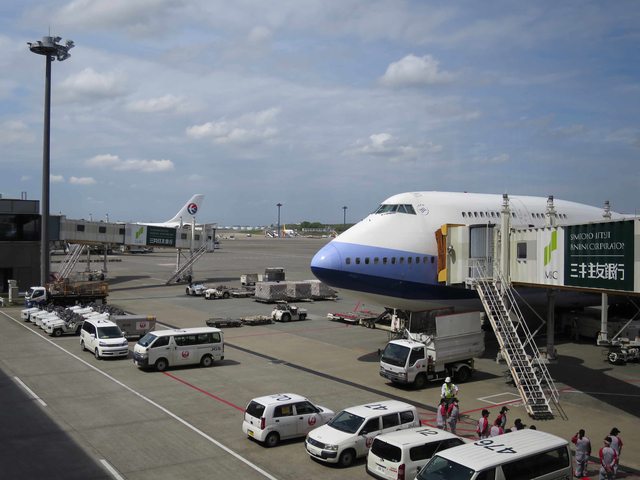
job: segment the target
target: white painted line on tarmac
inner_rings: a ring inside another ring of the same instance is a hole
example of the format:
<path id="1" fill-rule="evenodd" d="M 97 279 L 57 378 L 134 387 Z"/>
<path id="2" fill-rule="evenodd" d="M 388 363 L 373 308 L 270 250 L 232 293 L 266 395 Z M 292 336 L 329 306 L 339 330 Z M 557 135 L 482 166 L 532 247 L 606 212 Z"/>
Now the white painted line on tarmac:
<path id="1" fill-rule="evenodd" d="M 47 406 L 47 404 L 28 387 L 25 383 L 16 376 L 12 377 L 30 394 L 43 406 Z"/>
<path id="2" fill-rule="evenodd" d="M 159 409 L 210 442 L 217 446 L 259 473 L 270 480 L 278 480 L 270 474 L 224 445 L 172 412 L 145 396 L 103 371 L 74 354 L 37 332 L 3 312 L 0 312 L 5 316 L 32 333 L 38 336 L 47 342 L 66 353 L 80 362 L 104 376 L 145 401 Z"/>
<path id="3" fill-rule="evenodd" d="M 562 394 L 571 393 L 581 394 L 596 395 L 596 396 L 601 395 L 621 396 L 632 397 L 640 397 L 640 395 L 628 394 L 615 393 L 601 392 L 586 392 L 577 390 L 573 389 L 575 390 L 568 390 L 562 391 Z"/>
<path id="4" fill-rule="evenodd" d="M 102 459 L 100 461 L 103 465 L 112 475 L 112 476 L 118 480 L 124 480 L 122 476 L 118 474 L 118 473 L 106 460 Z"/>
<path id="5" fill-rule="evenodd" d="M 521 399 L 522 398 L 518 395 L 514 394 L 510 392 L 503 392 L 505 393 L 501 393 L 485 397 L 478 398 L 477 400 L 483 401 L 487 403 L 490 403 L 494 405 L 499 405 L 505 403 L 511 403 Z M 507 396 L 512 396 L 517 398 L 517 400 L 506 400 L 496 401 L 488 400 L 497 397 L 502 397 L 506 395 Z"/>

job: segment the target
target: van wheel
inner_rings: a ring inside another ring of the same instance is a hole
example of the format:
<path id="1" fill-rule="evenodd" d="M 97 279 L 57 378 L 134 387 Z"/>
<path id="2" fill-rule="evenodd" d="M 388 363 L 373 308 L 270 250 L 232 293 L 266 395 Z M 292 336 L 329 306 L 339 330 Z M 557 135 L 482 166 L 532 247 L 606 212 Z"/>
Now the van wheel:
<path id="1" fill-rule="evenodd" d="M 165 370 L 167 370 L 166 369 L 168 365 L 167 361 L 164 359 L 158 359 L 155 364 L 156 371 L 157 370 L 161 372 Z"/>
<path id="2" fill-rule="evenodd" d="M 100 360 L 101 357 L 100 356 L 98 347 L 95 347 L 94 354 L 96 359 L 99 360 Z"/>
<path id="3" fill-rule="evenodd" d="M 86 351 L 86 349 L 84 341 L 82 339 L 80 346 L 81 346 L 81 350 L 84 351 Z"/>
<path id="4" fill-rule="evenodd" d="M 190 294 L 189 289 L 190 288 L 186 288 L 185 291 L 186 295 L 189 295 Z"/>
<path id="5" fill-rule="evenodd" d="M 228 299 L 230 295 L 228 291 L 227 293 L 226 290 L 223 294 L 223 298 L 226 299 Z"/>
<path id="6" fill-rule="evenodd" d="M 303 321 L 306 320 L 306 316 L 305 314 L 301 314 L 299 318 L 301 320 L 299 321 Z"/>
<path id="7" fill-rule="evenodd" d="M 414 384 L 414 388 L 418 390 L 422 389 L 425 387 L 426 383 L 426 379 L 424 374 L 419 374 L 415 379 Z"/>
<path id="8" fill-rule="evenodd" d="M 206 355 L 203 357 L 202 358 L 200 363 L 202 367 L 208 367 L 212 366 L 213 362 L 213 360 L 211 356 L 210 355 Z"/>
<path id="9" fill-rule="evenodd" d="M 265 441 L 265 445 L 269 448 L 275 447 L 279 442 L 279 436 L 276 432 L 271 432 L 267 437 Z"/>
<path id="10" fill-rule="evenodd" d="M 61 329 L 56 329 L 53 331 L 53 335 L 54 337 L 58 337 L 62 336 L 62 332 L 63 333 Z"/>
<path id="11" fill-rule="evenodd" d="M 284 313 L 281 318 L 283 322 L 289 322 L 291 319 L 291 315 L 288 313 Z"/>
<path id="12" fill-rule="evenodd" d="M 461 367 L 456 373 L 455 377 L 457 381 L 457 382 L 462 383 L 466 382 L 469 378 L 470 376 L 470 372 L 469 368 L 465 367 Z"/>
<path id="13" fill-rule="evenodd" d="M 338 462 L 341 467 L 346 467 L 350 466 L 353 462 L 354 458 L 355 458 L 354 451 L 350 449 L 346 450 L 341 454 Z"/>

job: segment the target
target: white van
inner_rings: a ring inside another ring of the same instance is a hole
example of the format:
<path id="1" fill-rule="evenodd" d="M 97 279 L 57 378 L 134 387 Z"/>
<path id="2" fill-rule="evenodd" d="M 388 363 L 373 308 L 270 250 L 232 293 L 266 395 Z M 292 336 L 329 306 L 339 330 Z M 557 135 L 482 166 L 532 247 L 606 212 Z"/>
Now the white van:
<path id="1" fill-rule="evenodd" d="M 329 463 L 338 463 L 344 467 L 349 466 L 355 458 L 366 456 L 376 436 L 380 434 L 420 426 L 420 421 L 416 407 L 406 403 L 390 400 L 347 408 L 334 417 L 329 423 L 310 432 L 305 441 L 305 447 L 311 457 Z"/>
<path id="2" fill-rule="evenodd" d="M 436 454 L 420 472 L 416 478 L 420 480 L 441 480 L 446 477 L 458 480 L 572 480 L 572 460 L 568 440 L 537 430 L 521 430 L 488 439 L 481 440 Z"/>
<path id="3" fill-rule="evenodd" d="M 116 324 L 105 319 L 88 319 L 84 321 L 80 334 L 80 344 L 83 351 L 87 350 L 92 351 L 97 359 L 105 357 L 127 356 L 129 352 L 128 346 L 128 342 L 123 333 Z"/>
<path id="4" fill-rule="evenodd" d="M 417 474 L 436 453 L 471 442 L 446 431 L 428 427 L 421 427 L 414 429 L 409 429 L 377 436 L 374 440 L 368 455 L 366 469 L 368 475 L 381 480 L 414 480 Z"/>
<path id="5" fill-rule="evenodd" d="M 261 397 L 253 399 L 246 408 L 242 428 L 243 432 L 249 437 L 264 443 L 268 447 L 273 447 L 281 440 L 297 437 L 304 437 L 313 429 L 324 425 L 334 416 L 334 412 L 324 407 L 314 405 L 306 398 L 295 394 L 287 393 Z"/>
<path id="6" fill-rule="evenodd" d="M 224 347 L 223 334 L 220 329 L 209 327 L 192 328 L 150 332 L 140 339 L 134 348 L 134 363 L 140 368 L 154 367 L 159 371 L 163 371 L 169 366 L 191 365 L 199 363 L 204 367 L 210 367 L 214 361 L 224 360 Z"/>

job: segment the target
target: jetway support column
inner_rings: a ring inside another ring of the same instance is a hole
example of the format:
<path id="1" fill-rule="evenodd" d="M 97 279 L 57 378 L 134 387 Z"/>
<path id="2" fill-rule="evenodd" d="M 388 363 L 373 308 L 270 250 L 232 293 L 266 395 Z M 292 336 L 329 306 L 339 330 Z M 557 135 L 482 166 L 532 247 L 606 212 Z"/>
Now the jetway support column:
<path id="1" fill-rule="evenodd" d="M 548 304 L 547 319 L 547 359 L 550 361 L 556 359 L 555 348 L 555 339 L 554 335 L 555 331 L 555 318 L 554 314 L 555 310 L 555 291 L 552 289 L 547 289 L 547 300 Z"/>
<path id="2" fill-rule="evenodd" d="M 608 332 L 608 294 L 602 292 L 601 319 L 601 324 L 600 331 L 598 336 L 597 345 L 609 345 Z"/>

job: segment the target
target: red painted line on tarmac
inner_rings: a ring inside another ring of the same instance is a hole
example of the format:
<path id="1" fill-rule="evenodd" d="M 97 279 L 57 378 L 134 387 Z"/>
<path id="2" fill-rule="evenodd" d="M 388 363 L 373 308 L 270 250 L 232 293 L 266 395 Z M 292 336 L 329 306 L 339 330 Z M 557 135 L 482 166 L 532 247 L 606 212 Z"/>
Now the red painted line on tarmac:
<path id="1" fill-rule="evenodd" d="M 502 403 L 489 406 L 482 407 L 477 409 L 461 412 L 462 414 L 466 414 L 487 409 L 487 410 L 493 408 L 500 407 L 506 405 L 508 405 L 514 403 L 522 402 L 522 399 L 516 399 L 518 400 L 514 400 Z"/>
<path id="2" fill-rule="evenodd" d="M 165 372 L 162 372 L 163 374 L 188 386 L 215 399 L 220 401 L 225 404 L 237 409 L 244 413 L 245 409 L 239 407 L 216 396 L 207 392 L 176 377 Z"/>
<path id="3" fill-rule="evenodd" d="M 225 335 L 225 339 L 230 339 L 243 338 L 259 336 L 278 335 L 294 333 L 301 333 L 313 331 L 317 331 L 335 329 L 346 328 L 350 325 L 346 325 L 342 326 L 334 327 L 329 327 L 314 329 L 296 331 L 280 332 L 276 332 L 266 333 L 251 335 L 243 335 L 231 337 Z"/>

